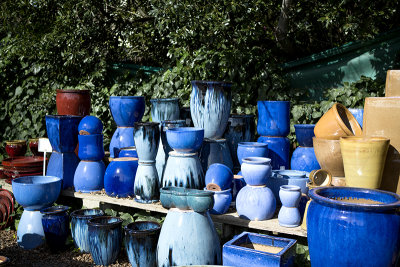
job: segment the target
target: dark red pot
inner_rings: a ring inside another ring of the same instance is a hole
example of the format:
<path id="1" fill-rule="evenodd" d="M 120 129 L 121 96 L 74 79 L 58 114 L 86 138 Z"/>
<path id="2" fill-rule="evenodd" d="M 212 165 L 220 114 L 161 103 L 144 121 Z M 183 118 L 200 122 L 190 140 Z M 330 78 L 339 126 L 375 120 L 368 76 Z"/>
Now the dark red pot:
<path id="1" fill-rule="evenodd" d="M 58 115 L 70 115 L 85 116 L 90 114 L 91 105 L 90 90 L 57 90 L 56 100 L 56 104 L 57 110 Z"/>
<path id="2" fill-rule="evenodd" d="M 35 138 L 36 139 L 29 139 L 29 147 L 31 152 L 33 156 L 43 156 L 43 153 L 38 151 L 38 145 L 39 139 Z"/>
<path id="3" fill-rule="evenodd" d="M 11 141 L 6 141 L 6 147 L 5 145 L 6 152 L 10 158 L 14 158 L 20 156 L 24 156 L 26 152 L 27 148 L 27 145 L 25 140 L 13 140 Z"/>

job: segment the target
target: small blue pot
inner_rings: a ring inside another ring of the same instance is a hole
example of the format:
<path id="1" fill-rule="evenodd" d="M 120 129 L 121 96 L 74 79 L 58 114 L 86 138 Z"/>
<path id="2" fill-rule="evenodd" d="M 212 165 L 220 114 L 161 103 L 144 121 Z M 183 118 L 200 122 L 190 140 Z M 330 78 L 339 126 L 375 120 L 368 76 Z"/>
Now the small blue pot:
<path id="1" fill-rule="evenodd" d="M 290 101 L 258 101 L 257 105 L 258 109 L 258 116 L 257 131 L 260 136 L 264 136 L 285 137 L 289 134 L 290 130 Z"/>
<path id="2" fill-rule="evenodd" d="M 205 182 L 208 189 L 212 189 L 225 190 L 229 189 L 231 187 L 233 178 L 233 174 L 230 168 L 223 164 L 217 163 L 211 165 L 210 166 L 207 171 L 205 177 Z"/>
<path id="3" fill-rule="evenodd" d="M 79 248 L 82 253 L 90 253 L 90 248 L 88 230 L 88 220 L 98 216 L 104 216 L 104 211 L 97 209 L 82 209 L 80 210 L 76 210 L 70 214 L 71 220 L 71 231 L 72 237 L 74 241 L 75 247 Z"/>
<path id="4" fill-rule="evenodd" d="M 104 187 L 107 195 L 115 197 L 125 198 L 134 195 L 134 188 L 135 178 L 138 167 L 138 158 L 123 157 L 115 159 L 108 165 L 104 175 Z"/>
<path id="5" fill-rule="evenodd" d="M 64 206 L 54 206 L 41 210 L 42 218 L 42 224 L 46 239 L 46 242 L 51 251 L 57 251 L 65 249 L 66 247 L 65 243 L 69 234 L 69 216 L 67 212 L 70 207 Z"/>
<path id="6" fill-rule="evenodd" d="M 103 144 L 103 134 L 93 134 L 89 135 L 80 135 L 78 136 L 79 144 L 78 155 L 81 160 L 95 161 L 99 161 L 103 159 L 105 155 Z"/>
<path id="7" fill-rule="evenodd" d="M 179 104 L 179 99 L 177 98 L 163 98 L 159 99 L 152 99 L 150 100 L 151 106 L 151 117 L 153 122 L 159 122 L 167 120 L 178 120 L 179 118 L 180 113 Z"/>
<path id="8" fill-rule="evenodd" d="M 211 192 L 214 192 L 214 203 L 213 207 L 210 211 L 211 214 L 222 215 L 220 214 L 225 214 L 229 209 L 230 205 L 232 201 L 232 191 L 230 188 L 226 190 L 220 191 L 210 191 L 205 188 L 204 190 Z"/>
<path id="9" fill-rule="evenodd" d="M 47 135 L 49 139 L 51 145 L 54 151 L 61 152 L 73 152 L 78 144 L 78 126 L 82 118 L 81 116 L 63 115 L 45 115 L 46 123 Z"/>
<path id="10" fill-rule="evenodd" d="M 253 186 L 265 185 L 270 177 L 272 173 L 271 161 L 269 158 L 257 157 L 248 157 L 243 159 L 243 162 L 241 168 L 242 174 L 247 184 Z"/>
<path id="11" fill-rule="evenodd" d="M 178 128 L 173 128 L 166 131 L 167 142 L 171 148 L 178 152 L 185 153 L 192 153 L 197 152 L 200 148 L 203 142 L 204 136 L 204 129 L 200 128 L 188 127 L 180 127 Z"/>
<path id="12" fill-rule="evenodd" d="M 268 157 L 268 144 L 264 143 L 254 142 L 240 142 L 239 144 L 238 142 L 237 153 L 237 157 L 241 166 L 242 162 L 243 164 L 243 158 L 250 157 Z"/>
<path id="13" fill-rule="evenodd" d="M 78 126 L 78 130 L 79 134 L 83 135 L 98 134 L 102 134 L 103 129 L 103 125 L 100 119 L 94 116 L 85 116 L 80 122 Z"/>
<path id="14" fill-rule="evenodd" d="M 137 151 L 136 152 L 136 147 L 132 146 L 134 147 L 125 147 L 120 149 L 117 157 L 129 157 L 138 158 Z"/>
<path id="15" fill-rule="evenodd" d="M 139 161 L 139 165 L 137 170 L 135 179 L 134 183 L 134 187 L 135 201 L 142 203 L 153 203 L 159 201 L 159 187 L 157 171 L 155 165 L 155 161 L 151 161 L 145 162 Z"/>
<path id="16" fill-rule="evenodd" d="M 313 142 L 312 138 L 315 136 L 314 132 L 315 124 L 295 124 L 294 126 L 295 130 L 296 138 L 299 144 L 299 146 L 306 147 L 313 147 Z"/>
<path id="17" fill-rule="evenodd" d="M 349 108 L 348 110 L 351 112 L 356 119 L 360 126 L 363 127 L 363 115 L 364 109 L 360 108 Z"/>
<path id="18" fill-rule="evenodd" d="M 321 169 L 321 168 L 318 162 L 314 151 L 314 147 L 297 147 L 294 151 L 291 158 L 291 164 L 290 162 L 291 168 L 292 170 L 296 170 L 310 172 L 314 170 L 316 170 Z"/>
<path id="19" fill-rule="evenodd" d="M 284 185 L 280 187 L 279 196 L 282 203 L 282 206 L 279 212 L 278 217 L 278 221 L 281 226 L 288 227 L 296 227 L 300 225 L 301 219 L 301 215 L 298 208 L 301 196 L 301 191 L 300 187 L 291 185 Z"/>
<path id="20" fill-rule="evenodd" d="M 118 127 L 133 127 L 134 123 L 140 121 L 144 115 L 145 107 L 145 98 L 142 96 L 110 96 L 109 103 L 110 110 L 113 118 L 116 123 Z"/>
<path id="21" fill-rule="evenodd" d="M 223 164 L 232 170 L 233 168 L 233 163 L 229 149 L 226 139 L 220 139 L 214 140 L 205 138 L 201 148 L 200 154 L 199 158 L 202 165 L 203 171 L 207 171 L 210 165 L 217 163 Z"/>
<path id="22" fill-rule="evenodd" d="M 88 221 L 88 236 L 90 248 L 90 252 L 93 259 L 96 265 L 102 265 L 106 266 L 114 263 L 117 259 L 121 249 L 122 237 L 122 224 L 123 220 L 120 218 L 108 216 L 102 216 L 93 218 Z"/>
<path id="23" fill-rule="evenodd" d="M 134 137 L 137 153 L 139 157 L 140 161 L 154 161 L 156 157 L 159 145 L 160 139 L 160 134 L 159 123 L 155 122 L 135 122 L 134 127 L 135 131 L 134 133 Z"/>
<path id="24" fill-rule="evenodd" d="M 288 138 L 286 137 L 278 137 L 260 136 L 257 141 L 257 142 L 261 143 L 265 143 L 268 144 L 268 158 L 270 158 L 273 169 L 281 169 L 282 165 L 285 169 L 289 169 L 290 163 L 290 142 Z"/>
<path id="25" fill-rule="evenodd" d="M 79 159 L 74 152 L 67 152 L 63 153 L 52 151 L 47 168 L 46 173 L 47 176 L 51 176 L 60 177 L 62 180 L 62 189 L 68 189 L 74 185 L 74 178 L 75 172 L 79 163 Z"/>
<path id="26" fill-rule="evenodd" d="M 124 241 L 125 248 L 130 262 L 133 267 L 137 267 L 146 266 L 153 267 L 157 266 L 156 256 L 158 239 L 160 234 L 161 229 L 161 225 L 159 223 L 151 221 L 140 221 L 131 223 L 124 227 L 125 236 Z"/>
<path id="27" fill-rule="evenodd" d="M 109 149 L 110 153 L 110 157 L 115 158 L 119 156 L 119 152 L 121 148 L 128 147 L 135 147 L 134 136 L 134 128 L 132 127 L 118 127 L 116 131 L 114 133 L 111 139 Z"/>
<path id="28" fill-rule="evenodd" d="M 270 219 L 272 218 L 275 212 L 276 206 L 276 200 L 271 190 L 267 187 L 252 187 L 247 185 L 240 190 L 237 196 L 236 201 L 236 209 L 240 217 L 245 219 L 252 220 L 258 220 L 258 221 Z"/>
<path id="29" fill-rule="evenodd" d="M 106 168 L 103 161 L 83 161 L 83 160 L 79 162 L 74 175 L 74 188 L 76 192 L 88 193 L 97 191 L 101 191 L 104 187 L 104 176 Z"/>

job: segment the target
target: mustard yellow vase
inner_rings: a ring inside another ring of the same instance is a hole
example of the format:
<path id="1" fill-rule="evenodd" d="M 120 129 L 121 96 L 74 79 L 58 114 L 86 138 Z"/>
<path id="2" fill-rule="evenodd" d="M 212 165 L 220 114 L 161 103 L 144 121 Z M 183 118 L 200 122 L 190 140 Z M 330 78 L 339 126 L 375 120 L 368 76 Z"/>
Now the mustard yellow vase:
<path id="1" fill-rule="evenodd" d="M 381 181 L 390 140 L 383 137 L 340 137 L 340 143 L 345 175 L 346 186 L 353 187 L 358 187 L 376 189 L 380 187 Z"/>

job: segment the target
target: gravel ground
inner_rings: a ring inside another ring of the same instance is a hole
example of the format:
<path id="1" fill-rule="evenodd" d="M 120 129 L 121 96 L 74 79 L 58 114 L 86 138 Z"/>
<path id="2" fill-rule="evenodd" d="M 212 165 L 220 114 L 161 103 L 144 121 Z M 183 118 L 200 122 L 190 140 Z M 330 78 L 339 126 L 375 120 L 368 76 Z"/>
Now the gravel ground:
<path id="1" fill-rule="evenodd" d="M 0 233 L 0 255 L 8 257 L 11 260 L 7 266 L 54 266 L 61 267 L 65 266 L 69 267 L 82 266 L 95 266 L 90 254 L 83 254 L 79 252 L 71 246 L 66 251 L 57 253 L 51 253 L 46 245 L 33 250 L 24 250 L 17 245 L 16 238 L 16 231 L 9 230 L 11 231 L 2 230 Z M 120 255 L 116 263 L 109 266 L 131 266 L 125 252 L 121 251 Z"/>

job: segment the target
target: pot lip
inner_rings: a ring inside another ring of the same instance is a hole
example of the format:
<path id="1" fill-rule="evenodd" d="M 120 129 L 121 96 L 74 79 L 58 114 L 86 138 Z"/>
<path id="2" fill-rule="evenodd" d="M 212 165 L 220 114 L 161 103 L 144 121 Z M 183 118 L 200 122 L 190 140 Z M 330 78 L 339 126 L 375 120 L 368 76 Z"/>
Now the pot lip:
<path id="1" fill-rule="evenodd" d="M 346 136 L 340 138 L 340 142 L 344 142 L 359 143 L 365 143 L 376 142 L 389 143 L 390 141 L 390 139 L 384 137 L 372 136 Z"/>
<path id="2" fill-rule="evenodd" d="M 280 188 L 280 190 L 286 191 L 297 192 L 301 192 L 301 188 L 299 186 L 293 185 L 281 185 Z"/>
<path id="3" fill-rule="evenodd" d="M 44 215 L 49 215 L 63 213 L 69 210 L 70 208 L 69 206 L 65 206 L 59 205 L 61 206 L 54 206 L 46 208 L 41 210 L 40 213 Z"/>
<path id="4" fill-rule="evenodd" d="M 278 170 L 272 170 L 272 173 L 271 178 L 286 179 L 308 179 L 309 174 L 305 171 L 293 170 L 282 170 L 276 169 Z M 289 177 L 289 178 L 284 177 L 286 176 Z M 290 178 L 291 176 L 293 178 Z M 278 177 L 281 176 L 283 177 Z"/>
<path id="5" fill-rule="evenodd" d="M 295 129 L 296 128 L 303 129 L 313 129 L 315 126 L 315 124 L 294 124 Z"/>
<path id="6" fill-rule="evenodd" d="M 81 209 L 73 211 L 70 215 L 71 217 L 80 218 L 90 218 L 94 216 L 103 216 L 105 214 L 103 210 L 99 209 Z M 100 212 L 97 214 L 88 215 L 82 214 L 78 214 L 80 213 L 84 213 L 86 211 L 92 211 L 94 210 Z"/>
<path id="7" fill-rule="evenodd" d="M 280 100 L 258 100 L 257 103 L 263 103 L 261 102 L 270 103 L 281 103 L 290 104 L 290 101 Z"/>
<path id="8" fill-rule="evenodd" d="M 50 118 L 62 120 L 60 119 L 69 119 L 74 118 L 81 119 L 85 116 L 69 115 L 45 115 L 45 118 Z"/>
<path id="9" fill-rule="evenodd" d="M 179 98 L 154 98 L 150 99 L 150 102 L 172 102 L 179 101 Z"/>
<path id="10" fill-rule="evenodd" d="M 271 159 L 266 157 L 245 157 L 247 158 L 243 158 L 242 161 L 243 163 L 252 164 L 266 164 L 271 163 Z"/>
<path id="11" fill-rule="evenodd" d="M 375 189 L 371 189 L 351 187 L 317 187 L 319 188 L 314 188 L 309 191 L 309 195 L 312 199 L 320 204 L 325 205 L 336 208 L 351 208 L 357 210 L 382 211 L 398 209 L 400 206 L 400 196 L 392 192 Z M 389 203 L 377 204 L 368 204 L 345 202 L 341 201 L 322 196 L 320 194 L 327 191 L 336 191 L 346 190 L 359 192 L 363 193 L 367 195 L 380 195 L 384 194 L 390 196 L 397 201 L 394 201 Z"/>
<path id="12" fill-rule="evenodd" d="M 144 126 L 158 127 L 160 124 L 159 122 L 155 122 L 151 121 L 153 122 L 135 122 L 134 125 L 135 127 Z"/>
<path id="13" fill-rule="evenodd" d="M 59 181 L 61 184 L 62 179 L 58 177 L 54 176 L 49 176 L 35 175 L 33 176 L 27 176 L 16 178 L 12 180 L 12 185 L 17 184 L 21 186 L 42 186 L 46 184 L 54 183 L 58 183 Z M 26 183 L 25 181 L 35 177 L 40 177 L 46 179 L 46 183 Z"/>
<path id="14" fill-rule="evenodd" d="M 4 142 L 8 145 L 25 144 L 26 146 L 26 141 L 24 140 L 12 140 L 8 141 L 6 141 Z"/>
<path id="15" fill-rule="evenodd" d="M 112 216 L 97 216 L 88 220 L 88 225 L 102 228 L 109 228 L 117 226 L 120 224 L 122 224 L 123 220 L 121 218 Z M 95 222 L 99 220 L 103 220 L 106 219 L 116 219 L 116 221 L 112 222 L 103 223 Z"/>
<path id="16" fill-rule="evenodd" d="M 128 147 L 124 147 L 120 148 L 120 152 L 121 150 L 136 151 L 136 146 L 132 146 Z"/>
<path id="17" fill-rule="evenodd" d="M 140 160 L 136 157 L 117 157 L 119 158 L 115 158 L 111 161 L 114 162 L 122 162 L 131 161 L 129 162 L 133 161 L 137 161 Z"/>
<path id="18" fill-rule="evenodd" d="M 180 120 L 162 120 L 161 123 L 162 126 L 165 126 L 169 124 L 177 125 L 180 124 L 184 124 L 185 126 L 186 122 L 185 120 L 178 119 Z"/>
<path id="19" fill-rule="evenodd" d="M 110 96 L 110 99 L 143 99 L 146 97 L 142 96 Z"/>
<path id="20" fill-rule="evenodd" d="M 195 127 L 175 127 L 177 128 L 173 128 L 167 129 L 167 133 L 170 132 L 175 132 L 179 133 L 188 132 L 204 132 L 204 129 L 203 128 Z"/>
<path id="21" fill-rule="evenodd" d="M 343 105 L 339 103 L 335 103 L 332 107 L 335 117 L 336 120 L 342 129 L 347 135 L 352 136 L 359 136 L 362 134 L 362 130 L 356 119 L 352 113 Z M 343 109 L 346 113 L 346 115 L 349 119 L 349 123 L 350 123 L 352 129 L 349 129 L 345 124 L 341 118 L 338 111 L 338 107 Z"/>
<path id="22" fill-rule="evenodd" d="M 174 157 L 180 157 L 189 158 L 197 155 L 197 152 L 186 152 L 184 153 L 173 150 L 169 152 L 168 155 Z"/>
<path id="23" fill-rule="evenodd" d="M 268 144 L 267 143 L 255 142 L 240 142 L 239 141 L 238 146 L 254 147 L 268 147 Z"/>
<path id="24" fill-rule="evenodd" d="M 59 93 L 71 93 L 86 94 L 90 94 L 90 89 L 56 89 L 56 92 Z"/>
<path id="25" fill-rule="evenodd" d="M 227 81 L 220 81 L 204 80 L 192 80 L 191 83 L 193 85 L 197 83 L 204 84 L 212 85 L 217 84 L 221 84 L 231 86 L 233 85 L 233 82 Z"/>
<path id="26" fill-rule="evenodd" d="M 154 160 L 138 160 L 138 165 L 147 166 L 149 166 L 154 164 L 157 162 Z"/>
<path id="27" fill-rule="evenodd" d="M 151 221 L 136 221 L 138 222 L 134 222 L 130 223 L 124 227 L 124 229 L 127 234 L 134 235 L 150 235 L 157 234 L 161 229 L 161 224 L 157 223 L 159 222 Z M 145 223 L 152 224 L 156 226 L 156 227 L 151 229 L 139 230 L 131 229 L 130 227 L 137 224 L 143 224 Z"/>
<path id="28" fill-rule="evenodd" d="M 218 191 L 208 190 L 206 186 L 203 190 L 209 192 L 213 192 L 213 193 L 218 195 L 219 194 L 226 194 L 231 192 L 232 190 L 231 188 L 225 189 L 227 190 L 222 190 Z"/>
<path id="29" fill-rule="evenodd" d="M 38 142 L 40 138 L 39 137 L 37 138 L 31 138 L 27 140 L 30 142 Z"/>

